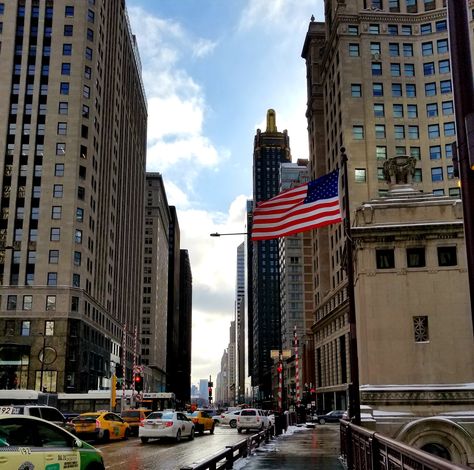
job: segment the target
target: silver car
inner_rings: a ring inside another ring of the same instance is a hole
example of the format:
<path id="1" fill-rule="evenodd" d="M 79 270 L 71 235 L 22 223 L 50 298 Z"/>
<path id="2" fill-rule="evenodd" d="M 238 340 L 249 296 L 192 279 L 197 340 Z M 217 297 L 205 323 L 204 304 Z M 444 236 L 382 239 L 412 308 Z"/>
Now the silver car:
<path id="1" fill-rule="evenodd" d="M 251 408 L 241 410 L 240 414 L 237 418 L 237 431 L 241 433 L 243 429 L 249 430 L 252 429 L 261 431 L 270 426 L 268 416 L 266 416 L 263 410 Z"/>
<path id="2" fill-rule="evenodd" d="M 144 420 L 139 428 L 139 436 L 143 444 L 147 443 L 151 439 L 169 438 L 173 439 L 177 442 L 181 441 L 182 437 L 187 437 L 191 440 L 194 439 L 195 429 L 194 424 L 184 413 L 175 411 L 157 411 L 149 414 L 147 418 Z"/>

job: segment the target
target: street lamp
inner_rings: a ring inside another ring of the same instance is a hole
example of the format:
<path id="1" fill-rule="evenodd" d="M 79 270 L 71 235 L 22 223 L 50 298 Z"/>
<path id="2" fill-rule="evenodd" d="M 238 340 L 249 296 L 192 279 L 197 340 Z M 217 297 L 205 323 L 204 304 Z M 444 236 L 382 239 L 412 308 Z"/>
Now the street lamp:
<path id="1" fill-rule="evenodd" d="M 250 233 L 248 232 L 244 232 L 226 233 L 220 233 L 216 232 L 209 235 L 212 237 L 217 237 L 233 235 L 247 235 Z"/>

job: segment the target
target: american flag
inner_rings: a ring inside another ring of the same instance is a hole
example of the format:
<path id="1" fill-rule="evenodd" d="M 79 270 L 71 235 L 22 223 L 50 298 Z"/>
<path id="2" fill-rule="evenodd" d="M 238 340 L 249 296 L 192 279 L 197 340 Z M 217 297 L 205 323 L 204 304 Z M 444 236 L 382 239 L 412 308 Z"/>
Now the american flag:
<path id="1" fill-rule="evenodd" d="M 328 225 L 337 223 L 342 221 L 341 211 L 338 191 L 339 185 L 339 171 L 336 170 L 317 179 L 285 191 L 272 198 L 258 204 L 253 215 L 253 222 L 251 239 L 255 241 L 278 238 Z"/>

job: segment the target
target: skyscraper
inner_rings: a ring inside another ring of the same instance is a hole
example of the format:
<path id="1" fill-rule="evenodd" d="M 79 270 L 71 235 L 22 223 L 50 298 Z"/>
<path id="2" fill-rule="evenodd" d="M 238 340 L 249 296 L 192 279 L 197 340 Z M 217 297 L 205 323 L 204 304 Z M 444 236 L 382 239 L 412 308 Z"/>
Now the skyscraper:
<path id="1" fill-rule="evenodd" d="M 270 399 L 272 392 L 271 369 L 273 362 L 270 357 L 271 350 L 279 350 L 281 346 L 280 319 L 281 312 L 280 305 L 280 282 L 278 252 L 278 239 L 253 242 L 252 249 L 252 324 L 248 327 L 252 329 L 252 341 L 248 347 L 253 349 L 252 357 L 253 361 L 249 370 L 252 380 L 252 385 L 257 392 L 256 398 L 260 402 Z M 289 139 L 287 131 L 277 132 L 275 111 L 271 109 L 267 111 L 267 127 L 265 133 L 258 129 L 254 141 L 253 168 L 253 205 L 279 194 L 279 180 L 280 164 L 291 162 Z"/>
<path id="2" fill-rule="evenodd" d="M 246 327 L 245 314 L 245 244 L 243 241 L 237 248 L 236 286 L 235 316 L 236 328 L 236 398 L 239 403 L 243 403 L 245 394 L 245 380 L 246 376 L 245 357 L 245 352 L 246 338 L 245 331 Z"/>
<path id="3" fill-rule="evenodd" d="M 49 2 L 11 0 L 2 4 L 0 19 L 2 25 L 0 63 L 3 72 L 0 90 L 0 161 L 2 188 L 0 230 L 1 315 L 0 376 L 7 388 L 46 389 L 50 391 L 82 391 L 107 386 L 116 364 L 111 359 L 126 356 L 125 377 L 130 382 L 134 342 L 133 335 L 140 317 L 143 237 L 143 214 L 147 113 L 138 52 L 123 2 L 108 0 L 100 2 Z M 128 355 L 119 354 L 123 331 Z"/>
<path id="4" fill-rule="evenodd" d="M 388 195 L 389 188 L 384 176 L 384 163 L 391 157 L 407 155 L 415 162 L 413 181 L 415 189 L 436 195 L 459 196 L 459 189 L 454 174 L 452 144 L 456 138 L 446 11 L 444 0 L 416 1 L 354 1 L 341 4 L 335 0 L 325 1 L 325 23 L 311 21 L 301 55 L 306 60 L 308 98 L 307 109 L 312 177 L 320 176 L 340 166 L 340 148 L 345 146 L 348 157 L 348 187 L 342 189 L 349 192 L 350 200 L 349 212 L 353 220 L 356 208 L 363 202 Z M 315 275 L 314 293 L 316 322 L 313 330 L 315 334 L 317 390 L 321 407 L 346 407 L 347 384 L 351 382 L 349 363 L 349 327 L 347 319 L 347 306 L 345 260 L 345 237 L 342 224 L 316 230 L 313 239 Z"/>

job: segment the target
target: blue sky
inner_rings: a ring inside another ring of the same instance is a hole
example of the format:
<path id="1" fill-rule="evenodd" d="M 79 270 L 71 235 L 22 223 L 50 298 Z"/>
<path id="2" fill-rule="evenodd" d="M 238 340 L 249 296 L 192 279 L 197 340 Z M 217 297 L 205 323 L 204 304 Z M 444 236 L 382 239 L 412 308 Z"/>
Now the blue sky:
<path id="1" fill-rule="evenodd" d="M 252 196 L 252 157 L 254 136 L 257 128 L 265 130 L 266 109 L 275 108 L 278 130 L 288 129 L 293 159 L 308 157 L 305 110 L 306 96 L 305 66 L 301 52 L 311 15 L 318 21 L 323 21 L 323 0 L 126 0 L 133 32 L 136 36 L 142 64 L 142 72 L 148 103 L 148 136 L 147 171 L 159 171 L 163 175 L 169 204 L 177 206 L 181 235 L 181 247 L 189 250 L 193 278 L 193 327 L 192 384 L 211 375 L 214 379 L 220 367 L 221 356 L 229 341 L 229 327 L 234 314 L 236 248 L 243 240 L 243 236 L 210 238 L 210 232 L 245 232 L 245 201 Z"/>

